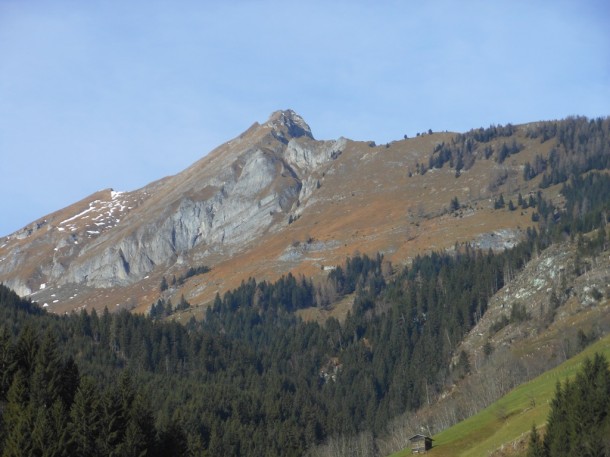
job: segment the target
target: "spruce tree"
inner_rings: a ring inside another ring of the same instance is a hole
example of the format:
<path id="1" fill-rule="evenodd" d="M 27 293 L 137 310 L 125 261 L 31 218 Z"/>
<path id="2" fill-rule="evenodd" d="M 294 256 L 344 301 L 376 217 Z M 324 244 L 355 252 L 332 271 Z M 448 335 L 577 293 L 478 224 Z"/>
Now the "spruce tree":
<path id="1" fill-rule="evenodd" d="M 70 455 L 77 457 L 91 457 L 102 456 L 99 452 L 100 446 L 99 439 L 102 429 L 100 402 L 99 394 L 92 378 L 86 377 L 82 379 L 74 397 L 74 401 L 70 413 L 71 432 L 70 447 Z"/>
<path id="2" fill-rule="evenodd" d="M 61 402 L 58 398 L 51 407 L 37 407 L 33 427 L 31 431 L 31 440 L 34 455 L 41 456 L 58 457 L 67 455 L 67 450 L 68 438 L 67 415 Z"/>
<path id="3" fill-rule="evenodd" d="M 29 394 L 23 374 L 20 370 L 17 372 L 7 395 L 8 401 L 3 417 L 6 427 L 6 436 L 2 453 L 2 457 L 18 457 L 34 455 L 33 452 L 31 435 L 34 424 L 34 410 L 29 401 Z"/>
<path id="4" fill-rule="evenodd" d="M 551 457 L 574 456 L 602 456 L 607 455 L 608 447 L 607 436 L 610 429 L 610 371 L 605 357 L 596 354 L 593 360 L 586 359 L 581 370 L 573 381 L 566 381 L 564 388 L 558 383 L 548 419 L 546 434 L 543 442 L 545 455 Z"/>
<path id="5" fill-rule="evenodd" d="M 49 330 L 44 337 L 36 356 L 31 385 L 32 399 L 36 408 L 40 408 L 49 409 L 56 400 L 60 399 L 60 394 L 62 390 L 62 363 L 56 345 L 55 339 Z"/>
<path id="6" fill-rule="evenodd" d="M 15 349 L 11 342 L 10 336 L 4 325 L 0 329 L 0 401 L 6 400 L 7 393 L 11 385 L 12 380 L 16 367 Z"/>
<path id="7" fill-rule="evenodd" d="M 527 453 L 527 457 L 546 457 L 543 444 L 538 433 L 535 425 L 532 425 L 532 429 L 530 433 L 529 445 Z"/>

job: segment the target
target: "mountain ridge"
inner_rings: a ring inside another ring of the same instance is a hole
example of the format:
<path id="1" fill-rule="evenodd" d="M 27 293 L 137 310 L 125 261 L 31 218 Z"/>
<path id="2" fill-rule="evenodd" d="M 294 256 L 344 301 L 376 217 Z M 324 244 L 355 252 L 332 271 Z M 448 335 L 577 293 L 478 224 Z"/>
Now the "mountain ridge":
<path id="1" fill-rule="evenodd" d="M 508 228 L 508 241 L 518 239 L 527 227 L 532 225 L 530 209 L 511 214 L 494 210 L 491 199 L 500 193 L 532 192 L 540 179 L 525 182 L 521 177 L 523 165 L 537 154 L 548 155 L 551 145 L 526 138 L 527 125 L 510 128 L 512 138 L 527 143 L 525 151 L 511 157 L 511 163 L 476 159 L 458 174 L 450 167 L 435 168 L 428 165 L 438 147 L 454 143 L 457 134 L 444 132 L 424 134 L 382 145 L 340 138 L 336 140 L 317 141 L 305 121 L 292 110 L 274 111 L 266 122 L 254 124 L 235 138 L 221 145 L 178 174 L 162 178 L 138 190 L 127 192 L 101 191 L 38 220 L 0 241 L 0 280 L 20 294 L 47 304 L 52 311 L 63 312 L 82 307 L 120 306 L 144 312 L 159 298 L 159 285 L 163 276 L 180 275 L 188 266 L 207 265 L 213 268 L 204 280 L 188 281 L 173 292 L 175 301 L 183 294 L 196 308 L 250 277 L 274 279 L 288 271 L 312 277 L 321 276 L 326 266 L 338 265 L 355 252 L 383 252 L 398 264 L 421 252 L 452 247 L 455 243 L 475 241 Z M 448 204 L 453 197 L 462 202 L 458 211 L 448 212 Z M 501 137 L 489 143 L 499 150 Z"/>

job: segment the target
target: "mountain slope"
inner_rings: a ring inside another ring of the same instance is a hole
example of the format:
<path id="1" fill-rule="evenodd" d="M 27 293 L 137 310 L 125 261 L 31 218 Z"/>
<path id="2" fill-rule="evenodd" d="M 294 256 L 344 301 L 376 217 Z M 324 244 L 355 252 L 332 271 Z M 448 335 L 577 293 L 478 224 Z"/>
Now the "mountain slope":
<path id="1" fill-rule="evenodd" d="M 266 124 L 253 126 L 241 136 L 218 148 L 180 174 L 160 180 L 134 192 L 119 193 L 109 190 L 98 192 L 66 209 L 47 216 L 3 240 L 0 275 L 3 281 L 24 296 L 40 290 L 38 299 L 52 302 L 51 298 L 73 296 L 80 289 L 106 289 L 128 286 L 144 279 L 152 272 L 182 262 L 185 255 L 196 262 L 200 259 L 210 262 L 239 250 L 269 230 L 277 230 L 279 219 L 285 220 L 289 212 L 297 209 L 297 202 L 305 205 L 313 190 L 311 173 L 321 164 L 333 160 L 342 150 L 346 141 L 319 142 L 314 140 L 308 127 L 300 117 L 291 111 L 274 113 Z"/>
<path id="2" fill-rule="evenodd" d="M 320 455 L 354 455 L 346 446 L 340 454 L 325 446 L 358 435 L 369 456 L 380 452 L 386 427 L 394 422 L 405 434 L 404 417 L 417 417 L 416 432 L 423 426 L 433 433 L 484 407 L 507 390 L 551 365 L 608 331 L 608 201 L 607 124 L 575 119 L 553 124 L 483 129 L 460 135 L 429 135 L 380 147 L 346 141 L 343 151 L 313 166 L 312 193 L 283 213 L 267 213 L 271 220 L 252 241 L 239 245 L 216 241 L 217 252 L 196 236 L 192 245 L 132 283 L 131 253 L 125 249 L 117 253 L 124 276 L 114 285 L 80 290 L 62 301 L 53 282 L 30 296 L 58 299 L 50 308 L 118 303 L 143 310 L 159 297 L 148 318 L 127 312 L 75 313 L 60 317 L 41 312 L 40 325 L 51 322 L 69 352 L 111 383 L 126 366 L 138 373 L 163 417 L 183 417 L 193 445 L 214 455 L 300 455 L 320 445 Z M 301 154 L 272 127 L 281 156 L 259 146 L 252 154 L 224 151 L 229 161 L 243 157 L 243 164 L 227 169 L 218 154 L 193 166 L 170 185 L 171 177 L 153 184 L 165 192 L 151 192 L 134 205 L 122 194 L 107 192 L 78 203 L 69 213 L 56 215 L 57 232 L 79 231 L 78 220 L 104 222 L 99 215 L 122 211 L 117 224 L 95 240 L 75 239 L 76 264 L 90 262 L 89 253 L 140 239 L 139 251 L 150 249 L 149 242 L 161 232 L 160 243 L 169 243 L 164 227 L 185 203 L 215 198 L 206 186 L 216 178 L 198 181 L 216 159 L 224 165 L 216 171 L 233 177 L 230 198 L 250 201 L 256 208 L 276 181 L 306 183 L 305 165 L 295 165 Z M 339 306 L 350 308 L 343 321 L 303 322 L 295 312 L 332 312 Z M 255 178 L 271 156 L 276 170 L 294 170 L 269 182 Z M 333 259 L 352 254 L 356 249 L 384 251 L 375 257 L 353 256 L 334 268 Z M 183 325 L 162 319 L 171 314 L 178 320 L 205 312 L 205 319 Z M 44 236 L 44 225 L 21 240 L 34 254 L 33 241 Z M 255 126 L 243 135 L 257 141 L 265 138 L 265 126 Z M 177 234 L 196 233 L 174 225 L 168 239 L 171 246 L 179 244 Z M 422 250 L 435 250 L 400 267 L 391 266 Z M 298 133 L 299 145 L 314 141 L 299 126 L 286 129 Z M 242 176 L 247 189 L 263 188 L 258 195 L 235 191 Z M 207 304 L 208 298 L 237 282 L 242 284 Z M 415 408 L 437 408 L 436 414 L 414 413 Z M 286 274 L 288 270 L 308 273 L 313 279 Z M 281 274 L 285 275 L 274 283 L 262 280 Z M 517 241 L 525 230 L 524 241 L 507 251 Z M 577 133 L 593 127 L 591 136 Z M 198 200 L 188 189 L 206 196 Z M 117 242 L 103 246 L 104 237 Z"/>
<path id="3" fill-rule="evenodd" d="M 565 383 L 566 379 L 572 378 L 580 369 L 585 358 L 592 358 L 596 352 L 610 358 L 610 336 L 607 336 L 555 368 L 544 373 L 532 380 L 519 386 L 479 413 L 434 436 L 434 447 L 427 454 L 431 456 L 452 456 L 475 457 L 483 455 L 523 455 L 532 423 L 540 427 L 545 425 L 550 408 L 550 403 L 554 396 L 557 382 Z M 411 455 L 410 448 L 391 455 L 394 457 Z"/>
<path id="4" fill-rule="evenodd" d="M 555 145 L 532 134 L 539 124 L 475 130 L 465 135 L 432 133 L 377 146 L 372 143 L 346 140 L 316 141 L 303 118 L 289 110 L 275 112 L 265 124 L 256 123 L 238 137 L 222 145 L 184 171 L 132 192 L 100 191 L 71 206 L 44 217 L 0 241 L 0 280 L 22 295 L 30 296 L 57 313 L 79 308 L 130 308 L 144 313 L 160 296 L 177 302 L 183 294 L 193 307 L 189 313 L 201 318 L 206 303 L 250 277 L 272 280 L 287 272 L 315 277 L 357 252 L 371 254 L 382 252 L 394 264 L 406 262 L 417 254 L 469 242 L 498 249 L 514 244 L 532 223 L 532 208 L 515 211 L 494 208 L 494 200 L 502 193 L 507 201 L 537 191 L 542 175 L 524 178 L 525 167 L 550 157 Z M 208 274 L 190 279 L 162 294 L 158 290 L 163 277 L 180 277 L 188 268 L 203 265 L 213 268 Z M 551 198 L 558 196 L 558 186 L 548 187 L 544 192 Z M 450 203 L 456 199 L 460 207 L 450 212 Z"/>

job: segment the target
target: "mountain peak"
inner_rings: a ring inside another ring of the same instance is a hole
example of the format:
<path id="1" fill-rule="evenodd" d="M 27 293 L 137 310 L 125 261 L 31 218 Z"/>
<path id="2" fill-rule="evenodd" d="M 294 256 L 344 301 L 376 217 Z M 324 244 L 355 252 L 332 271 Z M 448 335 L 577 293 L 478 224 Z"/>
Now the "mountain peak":
<path id="1" fill-rule="evenodd" d="M 296 138 L 304 136 L 314 139 L 309 126 L 302 117 L 292 110 L 288 109 L 289 110 L 279 110 L 272 113 L 265 125 L 271 128 L 275 133 L 277 138 L 286 143 L 288 142 L 290 138 Z"/>

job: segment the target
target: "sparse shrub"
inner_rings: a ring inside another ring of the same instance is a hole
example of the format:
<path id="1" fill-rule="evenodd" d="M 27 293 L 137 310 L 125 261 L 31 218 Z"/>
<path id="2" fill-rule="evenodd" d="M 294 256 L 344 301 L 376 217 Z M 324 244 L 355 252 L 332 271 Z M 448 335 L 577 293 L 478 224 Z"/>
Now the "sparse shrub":
<path id="1" fill-rule="evenodd" d="M 498 332 L 509 324 L 510 322 L 507 316 L 506 315 L 502 315 L 499 319 L 494 322 L 490 327 L 490 335 L 492 335 Z"/>
<path id="2" fill-rule="evenodd" d="M 456 211 L 460 209 L 460 205 L 459 201 L 457 197 L 455 197 L 451 200 L 450 205 L 450 211 L 452 212 Z"/>
<path id="3" fill-rule="evenodd" d="M 456 367 L 456 372 L 457 376 L 461 379 L 463 378 L 471 372 L 471 367 L 468 355 L 463 349 L 460 353 L 458 361 Z"/>
<path id="4" fill-rule="evenodd" d="M 595 301 L 599 301 L 603 298 L 603 294 L 595 287 L 593 287 L 591 291 L 591 295 L 592 297 Z"/>
<path id="5" fill-rule="evenodd" d="M 488 357 L 492 354 L 494 349 L 490 341 L 489 340 L 487 340 L 483 347 L 483 351 L 485 356 Z"/>
<path id="6" fill-rule="evenodd" d="M 508 172 L 506 168 L 501 168 L 493 172 L 489 183 L 488 188 L 490 192 L 496 192 L 506 181 L 508 177 Z"/>
<path id="7" fill-rule="evenodd" d="M 512 305 L 511 309 L 510 322 L 513 323 L 520 323 L 525 321 L 529 319 L 529 314 L 526 309 L 525 305 L 516 302 Z"/>
<path id="8" fill-rule="evenodd" d="M 508 410 L 506 406 L 502 404 L 501 404 L 499 405 L 498 405 L 495 411 L 495 416 L 496 414 L 497 419 L 503 422 L 508 418 Z"/>
<path id="9" fill-rule="evenodd" d="M 577 343 L 580 350 L 582 350 L 588 346 L 590 344 L 595 341 L 596 337 L 595 332 L 592 331 L 589 335 L 584 331 L 581 329 L 579 329 L 577 335 Z"/>

